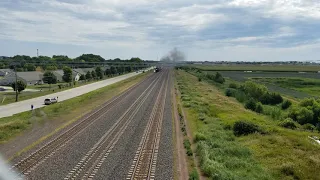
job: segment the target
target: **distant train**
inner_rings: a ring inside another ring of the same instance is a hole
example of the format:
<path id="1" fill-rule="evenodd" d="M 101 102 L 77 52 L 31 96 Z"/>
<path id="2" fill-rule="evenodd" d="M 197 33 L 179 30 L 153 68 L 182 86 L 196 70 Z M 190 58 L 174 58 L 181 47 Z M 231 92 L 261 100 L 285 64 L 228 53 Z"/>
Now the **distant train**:
<path id="1" fill-rule="evenodd" d="M 159 72 L 161 69 L 160 67 L 156 67 L 154 70 L 155 73 Z"/>

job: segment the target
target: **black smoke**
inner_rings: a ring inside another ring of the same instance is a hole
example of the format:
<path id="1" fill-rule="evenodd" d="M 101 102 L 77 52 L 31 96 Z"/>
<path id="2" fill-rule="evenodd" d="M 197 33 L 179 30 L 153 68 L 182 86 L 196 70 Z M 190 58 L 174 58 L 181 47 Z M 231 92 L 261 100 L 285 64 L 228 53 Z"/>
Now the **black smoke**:
<path id="1" fill-rule="evenodd" d="M 178 48 L 175 48 L 172 50 L 166 55 L 161 58 L 160 61 L 173 62 L 177 62 L 186 60 L 185 59 L 185 54 L 177 49 Z"/>

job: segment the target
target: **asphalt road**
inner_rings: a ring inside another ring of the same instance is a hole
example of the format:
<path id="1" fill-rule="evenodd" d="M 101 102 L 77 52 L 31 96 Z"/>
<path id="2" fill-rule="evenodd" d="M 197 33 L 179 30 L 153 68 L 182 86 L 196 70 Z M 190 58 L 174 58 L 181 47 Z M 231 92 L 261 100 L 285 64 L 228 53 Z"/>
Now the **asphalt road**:
<path id="1" fill-rule="evenodd" d="M 128 179 L 129 175 L 132 175 L 132 179 L 148 179 L 142 176 L 153 177 L 150 179 L 173 179 L 173 150 L 171 102 L 171 95 L 170 90 L 172 86 L 172 81 L 169 69 L 164 69 L 162 72 L 156 73 L 150 76 L 132 89 L 124 96 L 111 103 L 110 107 L 96 112 L 100 113 L 95 116 L 90 116 L 82 122 L 92 122 L 87 124 L 73 135 L 64 136 L 67 140 L 61 144 L 53 146 L 46 152 L 31 159 L 32 163 L 25 161 L 20 167 L 16 164 L 16 171 L 22 173 L 26 179 L 43 179 L 47 180 L 54 179 Z M 20 162 L 34 152 L 38 153 L 39 147 L 30 150 L 28 154 L 24 154 L 11 161 L 12 164 Z M 49 144 L 55 141 L 61 134 L 68 133 L 73 126 L 68 129 L 64 129 L 42 144 Z M 132 167 L 139 167 L 134 169 L 133 176 L 131 172 Z M 152 172 L 149 174 L 141 174 L 141 172 Z M 143 157 L 151 157 L 147 160 Z M 140 149 L 141 142 L 147 142 L 142 144 Z"/>
<path id="2" fill-rule="evenodd" d="M 62 101 L 76 97 L 84 94 L 98 89 L 115 83 L 140 74 L 140 71 L 139 73 L 133 72 L 135 73 L 131 73 L 104 80 L 79 87 L 55 93 L 48 95 L 35 98 L 22 101 L 6 105 L 0 106 L 0 118 L 5 117 L 11 116 L 15 114 L 31 110 L 31 105 L 33 105 L 35 109 L 40 108 L 44 106 L 44 99 L 49 98 L 58 97 L 58 101 Z"/>

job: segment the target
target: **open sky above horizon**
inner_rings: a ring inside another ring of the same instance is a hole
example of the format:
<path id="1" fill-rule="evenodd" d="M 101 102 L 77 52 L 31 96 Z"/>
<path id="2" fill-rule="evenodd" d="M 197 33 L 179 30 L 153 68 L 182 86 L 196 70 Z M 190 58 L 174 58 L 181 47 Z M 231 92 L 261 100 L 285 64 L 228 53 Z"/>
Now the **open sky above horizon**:
<path id="1" fill-rule="evenodd" d="M 159 59 L 168 52 L 175 47 L 186 54 L 187 60 L 198 61 L 293 61 L 316 60 L 320 59 L 320 2 L 316 0 L 200 0 L 196 1 L 186 0 L 86 0 L 0 0 L 0 55 L 12 56 L 17 54 L 35 56 L 38 48 L 40 55 L 50 56 L 55 55 L 67 55 L 73 58 L 85 53 L 91 53 L 98 54 L 107 59 L 139 57 L 143 59 Z"/>

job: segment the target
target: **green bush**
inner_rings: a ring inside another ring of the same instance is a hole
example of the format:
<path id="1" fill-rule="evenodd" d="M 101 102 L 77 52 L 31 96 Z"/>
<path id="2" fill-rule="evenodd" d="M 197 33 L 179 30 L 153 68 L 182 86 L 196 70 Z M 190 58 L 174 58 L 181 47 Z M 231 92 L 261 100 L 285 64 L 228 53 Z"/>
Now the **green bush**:
<path id="1" fill-rule="evenodd" d="M 189 180 L 199 180 L 199 175 L 196 169 L 197 168 L 193 168 L 193 169 L 189 174 Z"/>
<path id="2" fill-rule="evenodd" d="M 214 81 L 218 83 L 222 84 L 226 81 L 225 80 L 219 72 L 217 72 L 214 78 Z"/>
<path id="3" fill-rule="evenodd" d="M 297 108 L 293 108 L 290 112 L 288 116 L 293 119 L 293 120 L 298 122 L 299 124 L 303 125 L 309 123 L 311 123 L 313 121 L 313 117 L 314 115 L 313 111 L 308 109 L 305 107 L 295 107 Z"/>
<path id="4" fill-rule="evenodd" d="M 229 97 L 235 97 L 235 96 L 237 92 L 237 90 L 236 89 L 228 88 L 227 88 L 225 92 L 225 95 Z"/>
<path id="5" fill-rule="evenodd" d="M 248 122 L 242 121 L 239 121 L 235 122 L 235 123 L 233 127 L 233 131 L 236 136 L 246 135 L 256 133 L 262 132 L 259 126 L 255 124 Z"/>
<path id="6" fill-rule="evenodd" d="M 195 135 L 194 142 L 203 141 L 207 139 L 205 135 L 203 133 L 197 132 Z"/>
<path id="7" fill-rule="evenodd" d="M 186 154 L 189 156 L 192 156 L 193 154 L 191 147 L 191 144 L 189 140 L 187 139 L 185 139 L 183 143 L 186 150 Z"/>
<path id="8" fill-rule="evenodd" d="M 256 107 L 256 101 L 252 98 L 250 99 L 249 100 L 245 102 L 245 108 L 247 109 L 251 109 L 249 110 L 255 111 Z"/>
<path id="9" fill-rule="evenodd" d="M 238 101 L 242 103 L 246 100 L 247 100 L 247 96 L 243 91 L 240 90 L 236 91 L 235 96 L 235 97 L 237 100 Z"/>
<path id="10" fill-rule="evenodd" d="M 229 86 L 229 88 L 237 89 L 238 87 L 239 86 L 235 83 L 230 83 Z"/>
<path id="11" fill-rule="evenodd" d="M 202 81 L 201 77 L 198 77 L 198 81 L 201 82 Z"/>
<path id="12" fill-rule="evenodd" d="M 317 128 L 313 125 L 309 123 L 305 124 L 302 126 L 303 129 L 312 131 L 316 129 Z"/>
<path id="13" fill-rule="evenodd" d="M 264 104 L 266 104 L 275 105 L 280 103 L 283 102 L 283 98 L 282 97 L 279 93 L 272 93 L 266 92 L 268 93 L 263 94 L 259 99 L 260 102 Z"/>
<path id="14" fill-rule="evenodd" d="M 292 104 L 291 101 L 287 100 L 286 100 L 281 104 L 281 108 L 284 110 L 288 109 Z"/>
<path id="15" fill-rule="evenodd" d="M 264 112 L 263 111 L 263 106 L 259 101 L 256 105 L 255 112 L 260 113 Z"/>
<path id="16" fill-rule="evenodd" d="M 279 126 L 286 128 L 292 129 L 296 129 L 297 127 L 295 123 L 291 118 L 288 118 L 284 120 L 279 123 Z"/>

